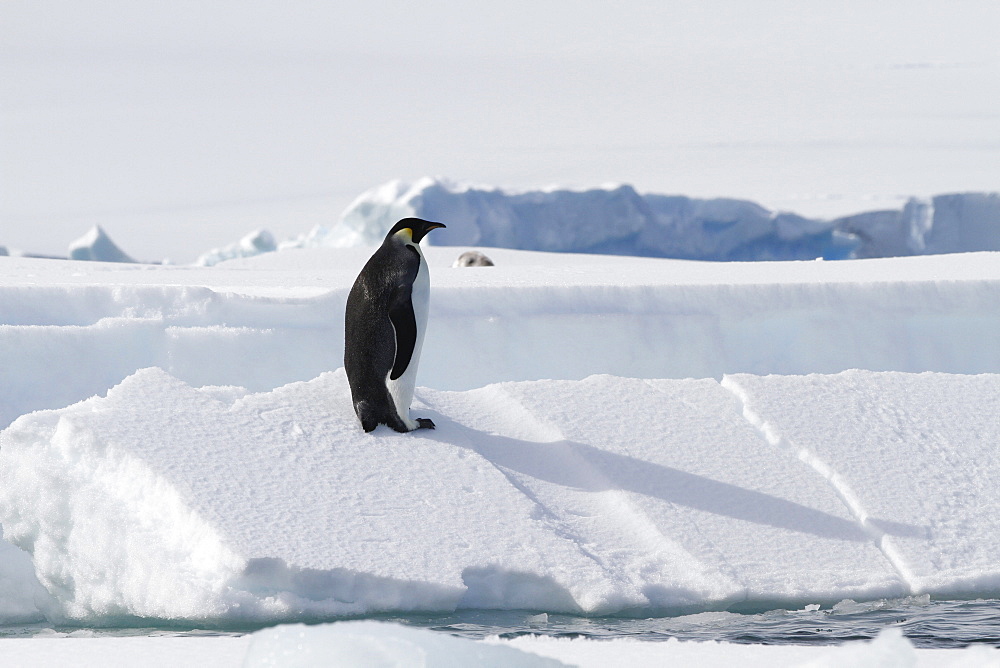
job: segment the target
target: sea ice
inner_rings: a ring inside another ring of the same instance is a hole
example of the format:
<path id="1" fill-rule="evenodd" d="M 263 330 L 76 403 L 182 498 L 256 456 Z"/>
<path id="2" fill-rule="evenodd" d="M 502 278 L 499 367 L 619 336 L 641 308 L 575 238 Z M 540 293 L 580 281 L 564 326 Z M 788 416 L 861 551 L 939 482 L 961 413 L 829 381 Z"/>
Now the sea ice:
<path id="1" fill-rule="evenodd" d="M 989 558 L 997 548 L 996 493 L 961 472 L 975 468 L 980 481 L 993 479 L 1000 462 L 983 454 L 1000 435 L 985 413 L 970 413 L 968 406 L 989 406 L 1000 377 L 857 373 L 799 378 L 737 376 L 714 380 L 649 380 L 597 375 L 583 380 L 505 383 L 463 392 L 418 389 L 416 408 L 439 425 L 430 433 L 365 435 L 357 426 L 342 370 L 254 395 L 232 388 L 195 388 L 156 368 L 138 371 L 108 393 L 62 409 L 25 415 L 0 434 L 0 515 L 7 538 L 32 555 L 35 573 L 58 607 L 44 613 L 92 623 L 125 617 L 274 621 L 378 612 L 491 608 L 598 614 L 638 611 L 647 614 L 729 608 L 740 609 L 898 596 L 925 589 L 940 595 L 991 595 L 999 590 L 1000 572 Z M 797 409 L 820 426 L 827 419 L 843 449 L 833 454 L 788 428 L 779 439 L 771 431 Z M 861 447 L 882 425 L 914 438 Z M 870 410 L 862 398 L 891 390 L 892 400 Z M 840 414 L 854 404 L 857 420 Z"/>
<path id="2" fill-rule="evenodd" d="M 432 291 L 429 331 L 422 354 L 420 384 L 439 389 L 470 389 L 506 380 L 579 379 L 598 373 L 647 378 L 721 377 L 724 373 L 783 374 L 834 373 L 852 368 L 963 373 L 1000 372 L 1000 316 L 992 306 L 1000 299 L 1000 260 L 992 253 L 835 262 L 704 263 L 661 259 L 489 250 L 497 266 L 479 270 L 453 268 L 456 249 L 432 246 L 424 251 L 431 269 Z M 368 248 L 294 250 L 229 261 L 210 268 L 50 261 L 9 256 L 0 263 L 0 427 L 31 410 L 62 407 L 107 390 L 140 368 L 158 366 L 191 385 L 231 385 L 261 392 L 294 381 L 309 380 L 342 364 L 344 303 L 350 285 L 370 253 Z"/>
<path id="3" fill-rule="evenodd" d="M 482 643 L 424 630 L 393 624 L 368 621 L 357 621 L 313 626 L 300 624 L 279 626 L 254 633 L 244 660 L 244 668 L 382 668 L 426 667 L 443 668 L 466 668 L 472 666 L 487 668 L 557 668 L 567 664 L 504 645 Z"/>
<path id="4" fill-rule="evenodd" d="M 74 260 L 111 262 L 122 262 L 129 263 L 136 262 L 117 246 L 100 226 L 94 226 L 84 235 L 70 244 L 69 249 L 69 259 Z"/>

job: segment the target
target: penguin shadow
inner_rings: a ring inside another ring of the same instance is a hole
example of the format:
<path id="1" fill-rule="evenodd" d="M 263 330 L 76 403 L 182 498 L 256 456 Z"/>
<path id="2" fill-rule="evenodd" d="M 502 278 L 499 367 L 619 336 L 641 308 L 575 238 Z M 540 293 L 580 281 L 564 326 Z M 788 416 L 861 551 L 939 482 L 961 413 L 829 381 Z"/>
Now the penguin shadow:
<path id="1" fill-rule="evenodd" d="M 512 474 L 587 492 L 619 490 L 640 494 L 685 507 L 748 522 L 841 541 L 868 542 L 873 538 L 858 523 L 796 502 L 659 464 L 608 451 L 583 443 L 568 441 L 538 442 L 507 437 L 470 428 L 432 410 L 423 409 L 423 413 L 432 413 L 437 427 L 434 431 L 421 431 L 422 437 L 475 452 L 489 461 L 508 477 Z M 875 529 L 892 536 L 926 538 L 926 529 L 920 526 L 875 519 L 868 519 Z M 526 482 L 512 481 L 519 488 Z"/>

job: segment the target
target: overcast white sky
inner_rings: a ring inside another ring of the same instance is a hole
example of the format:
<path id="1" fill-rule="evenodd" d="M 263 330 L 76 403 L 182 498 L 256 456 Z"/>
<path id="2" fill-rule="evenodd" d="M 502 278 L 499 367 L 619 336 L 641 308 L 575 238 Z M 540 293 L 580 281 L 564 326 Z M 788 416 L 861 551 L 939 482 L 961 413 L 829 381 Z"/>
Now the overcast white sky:
<path id="1" fill-rule="evenodd" d="M 0 245 L 57 254 L 92 224 L 101 223 L 125 250 L 141 258 L 186 260 L 263 225 L 282 238 L 304 232 L 317 222 L 331 223 L 353 196 L 386 180 L 434 175 L 511 187 L 629 182 L 644 191 L 753 198 L 768 206 L 821 216 L 895 205 L 902 197 L 958 190 L 1000 190 L 1000 2 L 631 2 L 611 3 L 505 1 L 501 3 L 192 2 L 4 0 L 0 10 Z"/>

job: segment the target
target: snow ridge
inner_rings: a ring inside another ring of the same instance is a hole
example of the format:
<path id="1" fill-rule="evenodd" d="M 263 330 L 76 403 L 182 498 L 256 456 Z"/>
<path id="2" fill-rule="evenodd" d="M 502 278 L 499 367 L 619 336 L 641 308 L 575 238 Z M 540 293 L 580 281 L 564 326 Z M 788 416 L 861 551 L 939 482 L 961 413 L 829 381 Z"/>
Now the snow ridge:
<path id="1" fill-rule="evenodd" d="M 810 448 L 797 445 L 782 435 L 775 426 L 754 410 L 751 405 L 752 401 L 748 392 L 731 376 L 725 375 L 720 383 L 722 387 L 730 391 L 741 403 L 743 416 L 771 445 L 789 452 L 811 467 L 830 484 L 862 528 L 872 539 L 876 546 L 899 576 L 910 595 L 921 593 L 915 583 L 916 579 L 913 572 L 890 536 L 870 520 L 870 515 L 846 479 Z"/>

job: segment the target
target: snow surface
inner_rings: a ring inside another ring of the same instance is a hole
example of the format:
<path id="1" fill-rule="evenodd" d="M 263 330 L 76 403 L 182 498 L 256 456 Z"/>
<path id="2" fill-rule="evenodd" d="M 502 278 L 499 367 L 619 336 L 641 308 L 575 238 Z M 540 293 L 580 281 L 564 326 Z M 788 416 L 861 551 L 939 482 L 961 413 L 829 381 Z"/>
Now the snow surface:
<path id="1" fill-rule="evenodd" d="M 995 305 L 1000 268 L 996 253 L 839 262 L 715 263 L 491 250 L 494 268 L 451 268 L 459 249 L 431 248 L 432 312 L 414 414 L 432 417 L 439 428 L 417 434 L 361 433 L 340 364 L 344 300 L 368 249 L 292 250 L 200 268 L 2 258 L 0 349 L 5 428 L 0 434 L 0 518 L 7 541 L 0 564 L 1 613 L 10 617 L 111 625 L 136 618 L 270 622 L 378 612 L 487 608 L 639 614 L 802 605 L 926 593 L 938 596 L 994 596 L 1000 593 L 998 495 L 990 485 L 1000 463 L 990 449 L 999 436 Z"/>
<path id="2" fill-rule="evenodd" d="M 1000 195 L 979 193 L 944 195 L 925 200 L 911 199 L 899 210 L 865 212 L 835 220 L 811 219 L 791 213 L 770 211 L 753 202 L 727 198 L 703 199 L 655 194 L 640 194 L 630 185 L 614 185 L 586 190 L 551 189 L 518 191 L 425 178 L 412 183 L 393 181 L 367 191 L 355 200 L 332 227 L 319 226 L 285 247 L 378 245 L 398 219 L 410 216 L 451 223 L 431 244 L 449 246 L 469 245 L 543 251 L 579 252 L 719 261 L 732 260 L 798 260 L 885 257 L 975 251 L 1000 250 Z"/>
<path id="3" fill-rule="evenodd" d="M 463 248 L 425 248 L 432 275 L 431 330 L 423 350 L 419 383 L 438 389 L 465 390 L 507 380 L 578 379 L 598 373 L 647 378 L 721 377 L 725 373 L 783 374 L 834 373 L 853 368 L 921 372 L 1000 373 L 1000 317 L 994 306 L 1000 298 L 1000 258 L 993 253 L 839 262 L 717 263 L 487 250 L 496 267 L 452 268 Z M 292 250 L 227 262 L 212 268 L 65 262 L 9 257 L 0 262 L 0 427 L 31 410 L 62 407 L 104 392 L 138 369 L 155 366 L 192 385 L 235 385 L 262 392 L 290 382 L 308 380 L 342 365 L 343 310 L 349 288 L 370 253 L 370 248 Z"/>
<path id="4" fill-rule="evenodd" d="M 898 596 L 925 592 L 946 597 L 1000 594 L 1000 569 L 990 557 L 1000 548 L 1000 495 L 988 482 L 1000 475 L 1000 460 L 989 452 L 1000 435 L 995 406 L 1000 377 L 857 372 L 800 379 L 729 376 L 715 380 L 646 380 L 597 375 L 584 380 L 507 383 L 459 393 L 421 388 L 414 412 L 432 417 L 439 427 L 429 434 L 365 434 L 357 428 L 342 370 L 254 395 L 237 388 L 194 388 L 156 368 L 136 372 L 102 398 L 22 417 L 0 435 L 0 515 L 7 538 L 33 555 L 36 573 L 67 619 L 89 622 L 123 618 L 276 620 L 378 612 L 499 608 L 594 614 L 670 612 Z M 828 421 L 842 447 L 827 452 L 793 434 L 780 441 L 771 425 L 785 414 L 770 406 L 800 408 L 813 424 Z M 876 439 L 880 428 L 898 436 L 895 447 Z M 858 419 L 844 420 L 842 405 L 857 406 Z"/>

